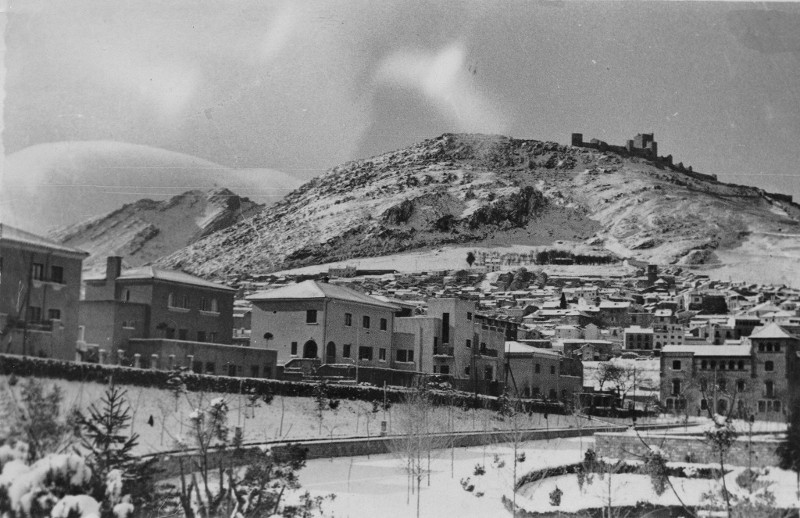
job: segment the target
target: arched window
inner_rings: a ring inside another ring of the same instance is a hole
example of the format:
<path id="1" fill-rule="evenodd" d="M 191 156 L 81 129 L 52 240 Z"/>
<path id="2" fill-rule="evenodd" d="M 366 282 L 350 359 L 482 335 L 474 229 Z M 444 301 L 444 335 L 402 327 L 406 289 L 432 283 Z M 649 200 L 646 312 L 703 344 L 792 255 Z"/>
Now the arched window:
<path id="1" fill-rule="evenodd" d="M 175 307 L 175 297 L 174 293 L 170 292 L 168 296 L 168 306 L 171 307 Z"/>
<path id="2" fill-rule="evenodd" d="M 738 363 L 738 370 L 744 370 L 745 366 L 745 362 L 741 360 Z"/>
<path id="3" fill-rule="evenodd" d="M 218 312 L 218 303 L 216 298 L 212 298 L 211 301 L 210 310 L 213 312 Z"/>
<path id="4" fill-rule="evenodd" d="M 774 362 L 772 361 L 766 361 L 764 365 L 764 370 L 770 372 L 770 371 L 774 371 Z"/>

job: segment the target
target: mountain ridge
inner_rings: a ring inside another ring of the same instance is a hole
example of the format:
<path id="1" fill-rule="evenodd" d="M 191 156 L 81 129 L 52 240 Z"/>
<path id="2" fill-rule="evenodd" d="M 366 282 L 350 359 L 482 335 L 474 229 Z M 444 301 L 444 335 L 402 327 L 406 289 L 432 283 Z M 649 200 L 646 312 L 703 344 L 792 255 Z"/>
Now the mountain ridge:
<path id="1" fill-rule="evenodd" d="M 782 232 L 799 224 L 800 206 L 758 188 L 719 182 L 699 176 L 666 169 L 655 162 L 606 151 L 494 135 L 446 134 L 408 147 L 335 167 L 288 194 L 282 201 L 257 213 L 247 224 L 238 223 L 159 260 L 159 264 L 213 277 L 239 277 L 355 257 L 376 256 L 451 243 L 545 245 L 558 241 L 590 243 L 624 257 L 634 256 L 660 263 L 714 262 L 716 249 L 737 247 L 753 232 Z"/>

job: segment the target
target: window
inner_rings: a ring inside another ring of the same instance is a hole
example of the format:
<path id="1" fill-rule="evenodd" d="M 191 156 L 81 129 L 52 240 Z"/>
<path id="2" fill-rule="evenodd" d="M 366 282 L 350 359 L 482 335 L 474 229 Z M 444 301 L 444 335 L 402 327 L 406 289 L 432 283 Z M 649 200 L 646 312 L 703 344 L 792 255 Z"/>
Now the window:
<path id="1" fill-rule="evenodd" d="M 200 374 L 202 371 L 203 365 L 201 361 L 194 361 L 192 365 L 192 372 Z"/>
<path id="2" fill-rule="evenodd" d="M 772 361 L 766 361 L 764 365 L 764 370 L 768 372 L 773 371 L 774 371 L 774 362 Z"/>
<path id="3" fill-rule="evenodd" d="M 237 366 L 235 365 L 229 364 L 227 369 L 228 371 L 227 375 L 231 377 L 235 377 L 237 374 Z"/>
<path id="4" fill-rule="evenodd" d="M 488 381 L 492 381 L 494 378 L 494 371 L 492 366 L 487 364 L 484 368 L 484 380 Z"/>
<path id="5" fill-rule="evenodd" d="M 556 367 L 553 365 L 550 366 L 550 371 L 551 375 L 557 374 L 556 373 Z"/>
<path id="6" fill-rule="evenodd" d="M 702 360 L 701 363 L 701 367 L 700 365 L 701 370 L 705 370 L 708 368 L 708 364 L 707 360 Z"/>
<path id="7" fill-rule="evenodd" d="M 32 265 L 31 276 L 33 280 L 43 280 L 44 272 L 44 265 L 40 263 L 33 263 Z"/>
<path id="8" fill-rule="evenodd" d="M 414 360 L 414 351 L 412 350 L 408 350 L 407 353 L 407 361 L 409 362 L 413 362 Z"/>
<path id="9" fill-rule="evenodd" d="M 210 374 L 215 374 L 215 364 L 212 362 L 207 362 L 205 368 L 205 373 Z"/>
<path id="10" fill-rule="evenodd" d="M 371 347 L 367 346 L 360 346 L 359 349 L 359 360 L 372 360 L 373 358 L 373 351 Z"/>
<path id="11" fill-rule="evenodd" d="M 126 289 L 124 293 L 124 300 L 127 302 L 131 301 L 130 300 L 130 290 Z"/>
<path id="12" fill-rule="evenodd" d="M 765 347 L 763 343 L 760 343 L 758 346 L 758 351 L 761 352 L 765 352 Z"/>
<path id="13" fill-rule="evenodd" d="M 379 351 L 379 360 L 385 362 L 386 360 L 386 349 L 384 348 L 380 348 Z"/>
<path id="14" fill-rule="evenodd" d="M 672 363 L 672 369 L 675 370 L 681 370 L 681 361 L 679 360 L 674 360 Z"/>
<path id="15" fill-rule="evenodd" d="M 776 401 L 772 401 L 772 411 L 776 412 L 780 412 L 781 410 L 781 401 L 779 400 L 774 400 Z"/>
<path id="16" fill-rule="evenodd" d="M 211 332 L 209 333 L 208 334 L 208 341 L 212 343 L 216 343 L 217 339 L 217 332 Z"/>
<path id="17" fill-rule="evenodd" d="M 781 350 L 781 345 L 777 343 L 776 343 L 774 347 L 774 351 L 776 352 L 780 352 Z"/>
<path id="18" fill-rule="evenodd" d="M 396 352 L 396 361 L 401 362 L 405 362 L 406 360 L 406 350 L 399 350 L 399 348 Z"/>
<path id="19" fill-rule="evenodd" d="M 204 297 L 201 297 L 200 302 L 200 310 L 203 311 L 209 311 L 210 309 L 210 303 L 208 299 Z"/>
<path id="20" fill-rule="evenodd" d="M 675 379 L 673 380 L 672 381 L 672 395 L 680 395 L 681 391 L 681 380 Z"/>
<path id="21" fill-rule="evenodd" d="M 467 348 L 471 348 L 472 343 L 470 339 L 466 339 L 466 346 Z"/>
<path id="22" fill-rule="evenodd" d="M 49 309 L 48 312 L 48 320 L 60 320 L 61 318 L 61 313 L 60 309 Z"/>
<path id="23" fill-rule="evenodd" d="M 352 326 L 352 314 L 350 313 L 345 313 L 345 326 Z"/>
<path id="24" fill-rule="evenodd" d="M 701 399 L 700 402 L 700 406 L 701 410 L 707 410 L 708 408 L 708 403 L 706 399 Z"/>
<path id="25" fill-rule="evenodd" d="M 188 309 L 189 307 L 189 299 L 188 295 L 183 295 L 182 300 L 181 298 L 182 302 L 181 308 Z"/>
<path id="26" fill-rule="evenodd" d="M 197 341 L 200 342 L 205 342 L 206 340 L 206 335 L 205 331 L 197 331 Z"/>
<path id="27" fill-rule="evenodd" d="M 257 365 L 251 365 L 250 373 L 250 377 L 257 378 L 259 375 L 259 366 Z"/>
<path id="28" fill-rule="evenodd" d="M 350 358 L 351 356 L 351 344 L 343 344 L 342 352 L 342 356 L 346 358 Z"/>
<path id="29" fill-rule="evenodd" d="M 466 366 L 464 370 L 464 374 L 465 376 L 469 376 L 470 374 L 470 366 Z"/>
<path id="30" fill-rule="evenodd" d="M 61 284 L 65 283 L 64 282 L 63 267 L 59 266 L 51 266 L 50 277 L 50 282 Z"/>
<path id="31" fill-rule="evenodd" d="M 362 319 L 362 327 L 366 329 L 370 328 L 370 317 L 365 315 Z"/>
<path id="32" fill-rule="evenodd" d="M 550 389 L 549 392 L 548 398 L 553 400 L 557 399 L 557 394 L 555 389 Z"/>
<path id="33" fill-rule="evenodd" d="M 774 384 L 774 382 L 770 381 L 766 381 L 765 384 L 765 396 L 770 398 L 775 397 Z"/>
<path id="34" fill-rule="evenodd" d="M 291 342 L 291 350 L 290 354 L 293 355 L 297 355 L 298 342 Z"/>
<path id="35" fill-rule="evenodd" d="M 745 382 L 744 380 L 737 380 L 736 386 L 738 394 L 744 392 L 746 387 Z"/>
<path id="36" fill-rule="evenodd" d="M 447 365 L 441 365 L 439 370 L 440 374 L 447 375 L 449 375 L 449 366 Z"/>
<path id="37" fill-rule="evenodd" d="M 316 324 L 317 322 L 317 310 L 307 310 L 306 313 L 306 323 L 309 324 Z"/>
<path id="38" fill-rule="evenodd" d="M 738 370 L 744 370 L 745 366 L 745 365 L 744 361 L 740 360 L 738 363 Z"/>
<path id="39" fill-rule="evenodd" d="M 188 340 L 188 330 L 186 329 L 179 329 L 178 332 L 178 339 L 181 340 Z"/>
<path id="40" fill-rule="evenodd" d="M 40 322 L 42 318 L 42 308 L 34 306 L 28 306 L 26 320 L 29 322 Z"/>
<path id="41" fill-rule="evenodd" d="M 168 298 L 168 307 L 175 307 L 175 297 L 174 293 L 169 293 Z"/>
<path id="42" fill-rule="evenodd" d="M 467 312 L 466 320 L 471 321 L 473 316 L 471 312 Z"/>
<path id="43" fill-rule="evenodd" d="M 766 402 L 762 400 L 759 400 L 758 403 L 758 412 L 761 413 L 765 412 L 766 410 Z"/>
<path id="44" fill-rule="evenodd" d="M 541 365 L 537 363 L 536 365 L 535 363 L 535 373 L 539 374 L 541 371 Z"/>
<path id="45" fill-rule="evenodd" d="M 387 330 L 388 322 L 386 318 L 381 318 L 380 321 L 380 330 L 385 331 Z"/>

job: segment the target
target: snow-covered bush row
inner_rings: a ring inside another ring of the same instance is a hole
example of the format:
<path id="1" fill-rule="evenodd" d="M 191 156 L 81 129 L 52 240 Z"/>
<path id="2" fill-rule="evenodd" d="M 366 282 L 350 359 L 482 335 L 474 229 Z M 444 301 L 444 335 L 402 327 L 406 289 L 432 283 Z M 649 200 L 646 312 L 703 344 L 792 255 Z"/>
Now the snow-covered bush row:
<path id="1" fill-rule="evenodd" d="M 0 354 L 0 374 L 11 374 L 78 381 L 92 381 L 106 383 L 110 377 L 117 384 L 172 389 L 176 371 L 141 369 L 111 365 L 103 365 Z M 269 394 L 290 397 L 314 397 L 315 383 L 276 380 L 268 379 L 204 375 L 183 371 L 179 378 L 187 391 L 198 392 Z M 328 396 L 333 399 L 372 401 L 384 401 L 384 394 L 388 402 L 395 403 L 404 401 L 407 391 L 398 389 L 387 389 L 361 384 L 357 385 L 330 385 Z M 435 389 L 430 392 L 434 404 L 496 409 L 496 399 L 468 393 Z M 564 414 L 565 410 L 561 403 L 547 401 L 526 401 L 524 410 L 528 412 Z"/>

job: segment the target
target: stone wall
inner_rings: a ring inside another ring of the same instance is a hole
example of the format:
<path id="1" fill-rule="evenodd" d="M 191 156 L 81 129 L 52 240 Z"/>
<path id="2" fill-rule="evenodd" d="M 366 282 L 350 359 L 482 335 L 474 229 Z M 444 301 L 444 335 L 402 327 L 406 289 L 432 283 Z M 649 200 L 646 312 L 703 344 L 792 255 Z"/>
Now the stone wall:
<path id="1" fill-rule="evenodd" d="M 674 435 L 663 436 L 642 434 L 641 436 L 648 445 L 657 446 L 667 454 L 669 462 L 719 463 L 719 457 L 703 437 Z M 726 465 L 747 466 L 750 461 L 753 467 L 767 467 L 777 465 L 778 461 L 775 450 L 780 442 L 772 436 L 767 437 L 754 435 L 752 441 L 752 458 L 748 450 L 749 442 L 747 436 L 743 434 L 734 444 L 726 457 Z M 595 450 L 601 456 L 623 459 L 639 459 L 645 454 L 646 449 L 640 438 L 629 433 L 597 433 L 595 437 Z"/>
<path id="2" fill-rule="evenodd" d="M 357 438 L 326 440 L 296 441 L 306 450 L 307 459 L 359 456 L 390 453 L 402 447 L 403 436 L 377 436 L 369 438 Z M 626 427 L 607 427 L 579 428 L 544 430 L 531 430 L 522 432 L 521 440 L 526 441 L 584 436 L 591 435 L 599 431 L 621 431 Z M 455 447 L 470 447 L 511 441 L 509 431 L 500 431 L 496 432 L 463 432 L 454 434 Z M 232 451 L 211 451 L 209 455 L 211 465 L 216 466 L 221 458 L 226 457 L 243 464 L 268 448 L 278 449 L 287 447 L 287 442 L 275 442 L 247 445 L 239 455 L 232 455 Z M 189 465 L 191 453 L 175 452 L 167 452 L 148 456 L 144 458 L 157 457 L 156 467 L 160 471 L 159 476 L 165 478 L 176 476 L 180 473 L 180 460 L 184 460 L 185 465 Z M 447 439 L 446 434 L 441 434 L 445 444 Z"/>

